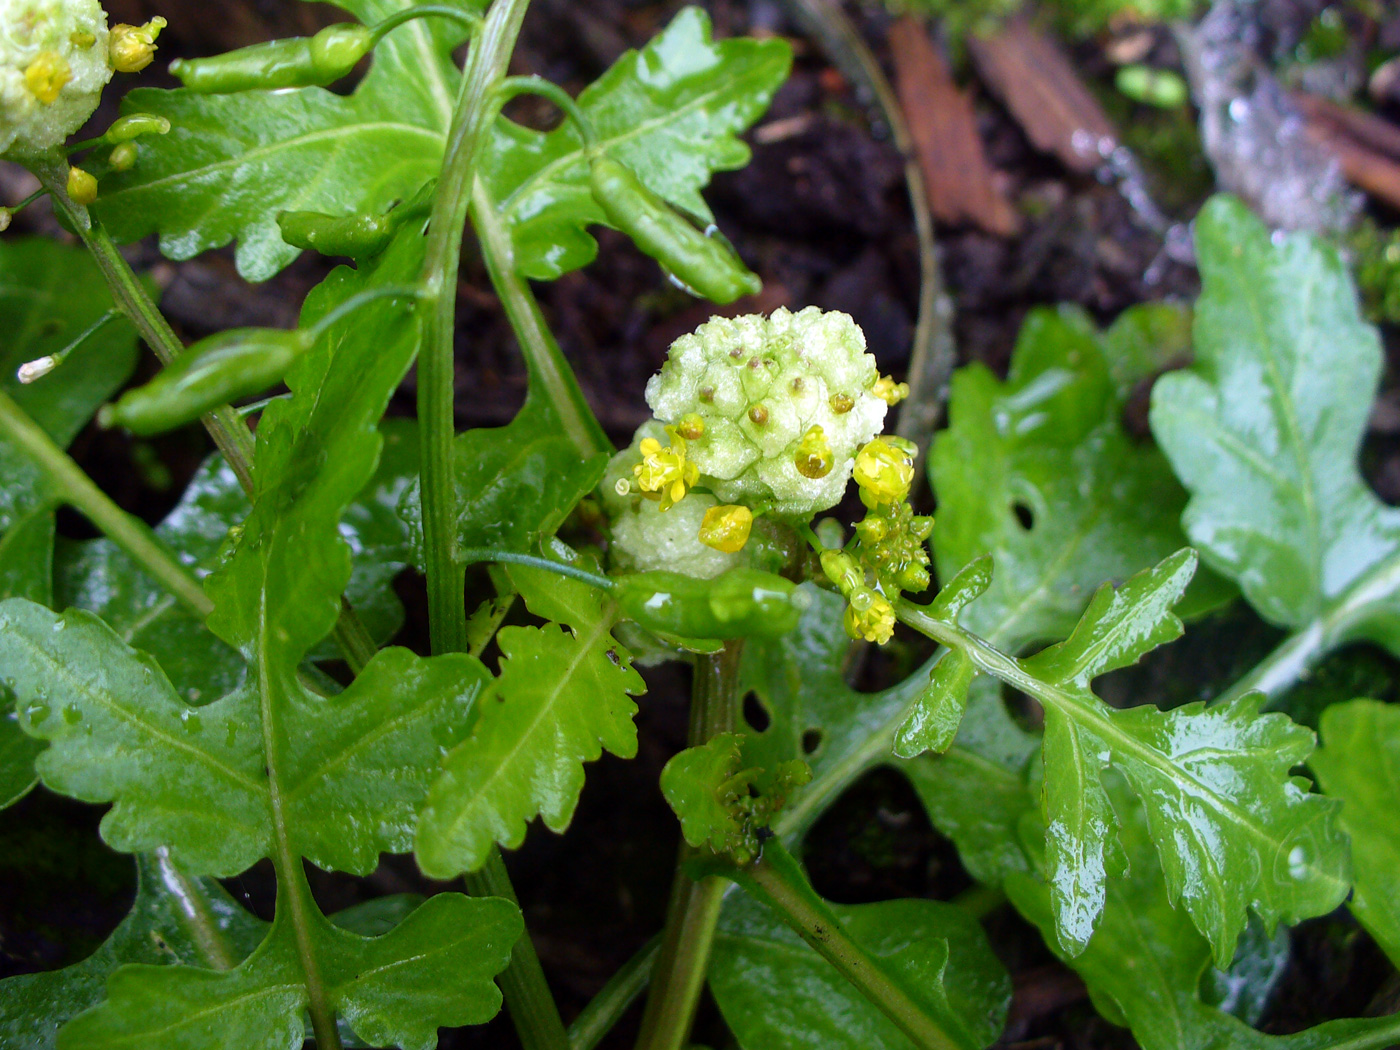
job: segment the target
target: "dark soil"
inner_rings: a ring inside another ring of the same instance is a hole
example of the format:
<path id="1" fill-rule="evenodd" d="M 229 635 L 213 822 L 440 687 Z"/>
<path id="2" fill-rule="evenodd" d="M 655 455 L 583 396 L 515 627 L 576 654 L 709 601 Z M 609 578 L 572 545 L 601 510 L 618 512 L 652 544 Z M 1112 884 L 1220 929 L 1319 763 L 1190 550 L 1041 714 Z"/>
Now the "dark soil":
<path id="1" fill-rule="evenodd" d="M 719 36 L 771 31 L 797 38 L 800 58 L 764 122 L 787 131 L 759 137 L 749 167 L 717 177 L 708 195 L 722 227 L 766 282 L 761 307 L 814 305 L 852 313 L 885 370 L 902 374 L 916 318 L 919 263 L 900 157 L 852 88 L 790 24 L 777 0 L 715 0 L 709 4 Z M 593 765 L 572 827 L 561 837 L 537 828 L 508 862 L 541 958 L 566 1019 L 575 1015 L 613 972 L 662 925 L 678 830 L 655 785 L 663 763 L 684 744 L 688 687 L 684 669 L 652 669 L 638 722 L 641 754 L 630 763 L 607 757 Z M 1004 240 L 968 228 L 938 231 L 944 278 L 957 306 L 953 323 L 960 361 L 980 360 L 1004 372 L 1022 318 L 1034 306 L 1072 301 L 1104 322 L 1143 299 L 1192 296 L 1197 281 L 1191 268 L 1167 261 L 1151 285 L 1144 277 L 1163 249 L 1114 187 L 1069 173 L 1030 145 L 1018 125 L 983 93 L 977 97 L 980 129 L 990 157 L 1028 218 L 1022 236 Z M 130 864 L 96 839 L 99 810 L 38 791 L 0 817 L 0 975 L 67 965 L 89 952 L 122 917 L 131 893 Z M 655 265 L 618 236 L 600 230 L 601 254 L 595 265 L 537 289 L 547 316 L 603 425 L 620 444 L 648 414 L 641 393 L 672 339 L 706 319 L 712 310 L 663 283 Z M 912 791 L 895 773 L 877 772 L 854 786 L 809 834 L 805 855 L 816 887 L 833 901 L 858 902 L 910 895 L 950 898 L 971 885 L 950 844 L 931 829 Z M 228 251 L 173 265 L 146 243 L 131 250 L 163 286 L 163 308 L 187 339 L 238 325 L 290 325 L 305 294 L 331 266 L 309 254 L 266 285 L 250 286 L 237 277 Z M 669 0 L 535 0 L 515 69 L 543 73 L 575 93 L 630 47 L 642 46 L 680 7 Z M 1016 1001 L 1004 1046 L 1104 1049 L 1134 1046 L 1128 1034 L 1097 1019 L 1076 976 L 1054 962 L 1035 932 L 1002 907 L 986 923 L 1016 982 Z M 1368 940 L 1341 915 L 1302 927 L 1294 964 L 1265 1026 L 1283 1031 L 1366 1008 L 1391 971 Z M 525 397 L 525 371 L 480 264 L 467 259 L 460 289 L 457 416 L 460 428 L 505 424 Z M 158 10 L 172 22 L 161 41 L 162 57 L 209 52 L 309 30 L 334 13 L 325 5 L 256 0 L 113 0 L 113 19 L 137 22 Z M 152 521 L 160 520 L 209 446 L 195 430 L 140 446 L 115 431 L 88 430 L 73 446 L 77 459 L 124 507 Z M 327 912 L 382 893 L 435 891 L 409 858 L 391 858 L 368 880 L 316 874 L 313 889 Z M 1381 432 L 1367 463 L 1387 499 L 1400 499 L 1400 439 Z M 505 1014 L 483 1028 L 444 1034 L 443 1047 L 505 1048 L 516 1044 Z M 409 575 L 399 582 L 410 612 L 400 644 L 427 651 L 422 581 Z M 271 872 L 257 867 L 227 886 L 255 912 L 268 916 L 274 894 Z M 695 1040 L 716 1048 L 732 1045 L 712 1004 L 705 1003 Z M 885 15 L 859 13 L 872 45 L 883 56 Z M 1135 673 L 1169 682 L 1176 672 L 1169 652 Z M 1164 200 L 1188 218 L 1194 206 L 1171 174 Z M 604 1047 L 629 1047 L 638 1018 L 635 1008 Z M 413 414 L 411 376 L 390 412 Z M 1076 52 L 1091 73 L 1104 65 L 1090 43 Z M 512 114 L 528 122 L 554 118 L 526 104 Z M 1369 652 L 1376 687 L 1393 668 Z M 61 523 L 70 535 L 91 534 L 75 515 Z M 1263 651 L 1269 630 L 1250 620 Z M 10 200 L 12 172 L 0 182 Z"/>

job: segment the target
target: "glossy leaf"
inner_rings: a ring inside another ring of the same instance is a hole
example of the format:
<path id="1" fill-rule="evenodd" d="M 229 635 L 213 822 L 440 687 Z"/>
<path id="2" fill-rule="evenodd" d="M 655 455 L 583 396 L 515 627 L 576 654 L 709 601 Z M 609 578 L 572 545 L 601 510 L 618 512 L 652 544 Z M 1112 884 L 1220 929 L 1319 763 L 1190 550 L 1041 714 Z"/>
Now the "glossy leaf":
<path id="1" fill-rule="evenodd" d="M 968 692 L 977 671 L 973 662 L 962 651 L 950 651 L 933 667 L 926 687 L 916 698 L 912 709 L 897 729 L 893 745 L 894 754 L 902 758 L 912 758 L 926 751 L 943 753 L 952 745 L 968 704 Z"/>
<path id="2" fill-rule="evenodd" d="M 680 820 L 683 838 L 694 848 L 706 847 L 718 853 L 730 852 L 743 835 L 742 819 L 722 797 L 722 788 L 739 770 L 742 759 L 741 738 L 734 733 L 720 733 L 704 744 L 688 748 L 675 755 L 666 765 L 661 774 L 660 787 L 667 802 Z"/>
<path id="3" fill-rule="evenodd" d="M 1143 800 L 1174 901 L 1180 900 L 1221 961 L 1228 961 L 1251 908 L 1271 931 L 1279 921 L 1293 922 L 1332 910 L 1349 889 L 1349 864 L 1333 801 L 1308 793 L 1308 783 L 1289 774 L 1312 750 L 1314 734 L 1280 714 L 1260 714 L 1258 693 L 1207 708 L 1198 703 L 1163 712 L 1149 704 L 1120 711 L 1103 703 L 1089 689 L 1093 676 L 1121 666 L 1180 633 L 1181 625 L 1169 609 L 1188 584 L 1195 556 L 1187 549 L 1128 581 L 1117 592 L 1107 586 L 1097 594 L 1070 639 L 1024 661 L 1010 660 L 961 629 L 931 629 L 939 638 L 967 652 L 982 670 L 996 675 L 1038 700 L 1045 710 L 1043 805 L 1046 819 L 1046 866 L 1060 947 L 1071 955 L 1085 948 L 1101 913 L 1110 876 L 1123 868 L 1113 813 L 1100 773 L 1111 761 Z"/>
<path id="4" fill-rule="evenodd" d="M 1361 699 L 1328 707 L 1321 719 L 1322 747 L 1308 760 L 1326 794 L 1343 802 L 1340 823 L 1351 839 L 1355 887 L 1350 903 L 1352 912 L 1396 965 L 1400 965 L 1400 830 L 1396 826 L 1396 815 L 1400 810 L 1400 707 Z"/>
<path id="5" fill-rule="evenodd" d="M 123 320 L 107 324 L 76 350 L 58 370 L 29 385 L 19 384 L 15 373 L 22 364 L 62 349 L 112 308 L 112 299 L 96 266 L 83 250 L 42 238 L 8 238 L 0 242 L 0 328 L 7 336 L 0 348 L 0 387 L 62 447 L 68 445 L 100 405 L 122 385 L 135 365 L 136 345 L 133 329 Z M 54 496 L 50 483 L 19 449 L 0 436 L 0 598 L 21 597 L 48 605 L 53 600 Z M 0 721 L 0 809 L 22 796 L 36 780 L 32 764 L 39 746 L 23 734 L 7 709 Z"/>
<path id="6" fill-rule="evenodd" d="M 481 866 L 495 842 L 512 848 L 523 841 L 527 822 L 539 814 L 548 828 L 561 832 L 570 822 L 584 779 L 583 763 L 600 758 L 602 748 L 626 759 L 636 754 L 637 740 L 632 718 L 638 708 L 630 697 L 646 691 L 627 651 L 610 636 L 616 613 L 592 586 L 536 570 L 512 570 L 512 576 L 532 610 L 547 601 L 550 615 L 562 622 L 538 627 L 505 627 L 496 636 L 503 657 L 495 691 L 481 704 L 469 737 L 447 755 L 421 815 L 416 848 L 419 865 L 429 875 L 446 878 Z"/>
<path id="7" fill-rule="evenodd" d="M 1269 1036 L 1255 1031 L 1233 1015 L 1200 1000 L 1200 988 L 1212 956 L 1211 947 L 1180 908 L 1174 907 L 1154 847 L 1155 836 L 1142 805 L 1116 780 L 1110 790 L 1119 820 L 1119 833 L 1131 865 L 1125 877 L 1109 882 L 1105 908 L 1095 933 L 1082 953 L 1070 953 L 1058 944 L 1049 887 L 1028 873 L 1008 874 L 1005 890 L 1017 909 L 1040 928 L 1051 948 L 1083 978 L 1096 1008 L 1107 1019 L 1129 1027 L 1144 1050 L 1376 1050 L 1390 1046 L 1400 1034 L 1398 1018 L 1374 1018 L 1331 1022 L 1292 1036 Z M 1037 828 L 1027 836 L 1034 843 L 1043 829 Z"/>
<path id="8" fill-rule="evenodd" d="M 1269 621 L 1296 630 L 1315 623 L 1331 646 L 1348 637 L 1367 637 L 1400 652 L 1400 604 L 1395 597 L 1400 535 L 1400 511 L 1385 507 L 1364 483 L 1355 462 L 1383 359 L 1376 331 L 1361 320 L 1353 285 L 1336 250 L 1306 235 L 1274 236 L 1237 200 L 1219 196 L 1207 204 L 1196 221 L 1197 253 L 1204 286 L 1195 317 L 1196 365 L 1161 378 L 1154 389 L 1151 421 L 1155 435 L 1192 495 L 1182 521 L 1207 562 L 1236 581 L 1253 606 Z"/>
<path id="9" fill-rule="evenodd" d="M 265 767 L 259 697 L 246 688 L 198 708 L 181 700 L 152 658 L 125 645 L 99 619 L 77 609 L 60 616 L 20 598 L 0 604 L 0 661 L 15 678 L 21 727 L 52 745 L 37 760 L 38 771 L 50 789 L 89 801 L 116 803 L 103 820 L 103 837 L 115 848 L 136 853 L 169 843 L 173 857 L 197 872 L 229 877 L 274 851 L 273 784 Z M 323 868 L 369 873 L 383 851 L 402 852 L 410 847 L 416 809 L 423 798 L 442 747 L 450 743 L 489 676 L 477 661 L 463 654 L 424 659 L 398 648 L 381 651 L 346 690 L 329 700 L 289 688 L 281 697 L 277 790 L 288 836 L 297 849 Z"/>
<path id="10" fill-rule="evenodd" d="M 500 898 L 470 899 L 458 894 L 442 894 L 429 899 L 389 932 L 377 937 L 360 937 L 316 915 L 309 937 L 322 963 L 322 986 L 328 1005 L 343 1017 L 353 1032 L 368 1045 L 430 1050 L 437 1045 L 437 1027 L 483 1023 L 499 1010 L 500 994 L 491 978 L 504 968 L 523 926 L 517 908 Z M 257 951 L 237 967 L 222 971 L 190 967 L 125 966 L 108 979 L 106 1001 L 66 1026 L 59 1036 L 58 1050 L 101 1050 L 138 1045 L 158 1045 L 176 1050 L 274 1050 L 302 1043 L 307 993 L 290 922 L 279 921 Z"/>
<path id="11" fill-rule="evenodd" d="M 582 92 L 576 101 L 595 127 L 600 149 L 632 168 L 652 191 L 706 220 L 711 214 L 699 192 L 714 172 L 743 167 L 749 160 L 749 149 L 737 136 L 765 111 L 775 91 L 787 77 L 792 51 L 783 39 L 712 41 L 709 18 L 699 7 L 687 7 L 642 50 L 625 53 L 599 80 Z M 550 133 L 540 133 L 501 119 L 483 157 L 483 180 L 512 231 L 516 267 L 533 279 L 552 279 L 592 262 L 598 246 L 585 227 L 606 222 L 603 211 L 590 195 L 588 164 L 579 133 L 569 121 Z"/>
<path id="12" fill-rule="evenodd" d="M 607 455 L 582 458 L 545 399 L 531 396 L 512 422 L 504 427 L 471 429 L 455 436 L 453 454 L 458 513 L 458 542 L 464 547 L 528 551 L 534 549 L 542 537 L 551 536 L 581 499 L 594 489 L 606 468 Z M 399 511 L 408 525 L 414 563 L 423 566 L 421 507 L 417 483 L 406 487 Z"/>
<path id="13" fill-rule="evenodd" d="M 716 937 L 709 972 L 710 987 L 728 1024 L 744 1050 L 907 1050 L 916 1045 L 770 909 L 744 894 L 728 898 Z M 1004 1026 L 1011 984 L 975 919 L 957 906 L 929 900 L 906 899 L 854 906 L 823 903 L 850 936 L 967 1050 L 979 1050 L 995 1041 Z"/>
<path id="14" fill-rule="evenodd" d="M 67 1021 L 101 1001 L 106 977 L 121 965 L 131 963 L 166 965 L 177 963 L 216 968 L 233 967 L 253 951 L 265 935 L 267 925 L 241 908 L 214 879 L 188 876 L 163 851 L 137 857 L 137 895 L 131 911 L 109 938 L 87 959 L 60 970 L 21 975 L 0 981 L 0 1043 L 12 1050 L 54 1050 L 56 1032 Z"/>
<path id="15" fill-rule="evenodd" d="M 460 79 L 450 55 L 463 36 L 459 23 L 421 18 L 393 31 L 376 49 L 370 70 L 353 93 L 345 97 L 320 88 L 207 95 L 184 90 L 135 89 L 123 99 L 123 113 L 153 113 L 172 122 L 169 134 L 141 139 L 139 160 L 130 170 L 103 178 L 97 210 L 115 237 L 125 242 L 158 232 L 163 254 L 183 260 L 236 239 L 238 272 L 250 280 L 266 280 L 297 257 L 300 250 L 283 242 L 275 217 L 281 211 L 306 210 L 332 214 L 381 213 L 437 175 Z M 369 24 L 411 5 L 412 0 L 342 0 L 338 5 Z M 479 11 L 481 3 L 459 1 L 454 6 Z"/>
<path id="16" fill-rule="evenodd" d="M 990 552 L 997 567 L 987 593 L 966 612 L 965 624 L 1000 647 L 1015 653 L 1031 642 L 1063 639 L 1073 628 L 1091 594 L 1102 582 L 1124 579 L 1184 546 L 1178 517 L 1186 496 L 1159 452 L 1130 438 L 1121 424 L 1126 389 L 1162 362 L 1134 349 L 1130 333 L 1145 322 L 1144 307 L 1126 312 L 1109 332 L 1100 334 L 1083 313 L 1070 309 L 1033 311 L 1023 325 L 1005 383 L 980 364 L 966 366 L 953 375 L 947 429 L 935 437 L 928 462 L 939 505 L 932 545 L 940 578 L 948 580 L 975 558 Z M 1197 607 L 1219 601 L 1219 585 L 1197 586 Z"/>

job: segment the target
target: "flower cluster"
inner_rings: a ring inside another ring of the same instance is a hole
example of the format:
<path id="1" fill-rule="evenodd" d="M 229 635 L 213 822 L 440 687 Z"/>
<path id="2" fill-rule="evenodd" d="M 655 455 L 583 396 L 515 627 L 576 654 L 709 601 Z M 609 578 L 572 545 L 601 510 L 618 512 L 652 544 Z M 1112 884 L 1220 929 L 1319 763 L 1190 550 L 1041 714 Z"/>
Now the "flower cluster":
<path id="1" fill-rule="evenodd" d="M 100 94 L 113 72 L 109 57 L 109 37 L 106 15 L 98 0 L 9 0 L 0 7 L 0 134 L 0 153 L 18 156 L 37 155 L 57 146 L 86 122 L 98 104 Z"/>

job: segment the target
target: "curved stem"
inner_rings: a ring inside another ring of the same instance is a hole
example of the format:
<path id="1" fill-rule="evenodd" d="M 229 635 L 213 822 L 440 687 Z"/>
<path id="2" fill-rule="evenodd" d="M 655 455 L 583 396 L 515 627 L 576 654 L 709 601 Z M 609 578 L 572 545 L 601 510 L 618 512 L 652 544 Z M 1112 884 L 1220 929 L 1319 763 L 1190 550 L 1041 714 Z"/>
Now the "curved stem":
<path id="1" fill-rule="evenodd" d="M 516 564 L 539 569 L 582 581 L 604 590 L 611 590 L 616 585 L 612 579 L 574 566 L 523 553 L 485 548 L 463 548 L 458 551 L 460 562 L 464 565 L 482 562 L 495 562 Z"/>
<path id="2" fill-rule="evenodd" d="M 571 1024 L 568 1030 L 570 1050 L 592 1050 L 613 1027 L 645 988 L 650 978 L 661 943 L 660 935 L 652 938 L 618 970 Z"/>
<path id="3" fill-rule="evenodd" d="M 418 286 L 383 286 L 370 288 L 353 296 L 339 304 L 324 317 L 315 322 L 303 335 L 309 343 L 318 339 L 331 327 L 369 302 L 385 298 L 402 298 L 416 300 L 419 296 Z"/>
<path id="4" fill-rule="evenodd" d="M 681 841 L 662 942 L 652 972 L 652 981 L 636 1047 L 640 1050 L 681 1050 L 687 1043 L 696 1008 L 704 983 L 716 927 L 727 883 L 721 878 L 713 875 L 696 882 L 685 873 L 684 867 L 698 852 Z M 700 746 L 719 733 L 732 732 L 737 724 L 738 674 L 743 641 L 731 639 L 719 653 L 697 658 L 693 683 L 689 745 Z"/>
<path id="5" fill-rule="evenodd" d="M 430 17 L 440 17 L 455 21 L 464 26 L 473 34 L 477 33 L 482 25 L 481 17 L 473 13 L 452 6 L 433 4 L 425 4 L 408 8 L 388 16 L 371 28 L 371 47 L 375 46 L 391 31 L 412 20 Z"/>
<path id="6" fill-rule="evenodd" d="M 515 268 L 510 234 L 490 195 L 479 180 L 473 190 L 471 217 L 493 286 L 506 312 L 526 361 L 529 374 L 531 395 L 538 389 L 546 398 L 581 456 L 586 457 L 604 452 L 611 453 L 614 449 L 583 396 L 573 372 L 545 322 L 538 304 L 528 285 Z"/>
<path id="7" fill-rule="evenodd" d="M 592 123 L 571 96 L 560 87 L 547 79 L 537 75 L 510 76 L 499 83 L 495 91 L 496 107 L 500 107 L 513 98 L 523 94 L 535 94 L 555 104 L 577 128 L 586 150 L 591 152 L 597 148 L 597 135 Z"/>
<path id="8" fill-rule="evenodd" d="M 21 449 L 50 479 L 59 499 L 75 508 L 202 620 L 214 609 L 199 582 L 165 547 L 148 525 L 119 508 L 47 434 L 4 392 L 0 390 L 0 433 Z"/>

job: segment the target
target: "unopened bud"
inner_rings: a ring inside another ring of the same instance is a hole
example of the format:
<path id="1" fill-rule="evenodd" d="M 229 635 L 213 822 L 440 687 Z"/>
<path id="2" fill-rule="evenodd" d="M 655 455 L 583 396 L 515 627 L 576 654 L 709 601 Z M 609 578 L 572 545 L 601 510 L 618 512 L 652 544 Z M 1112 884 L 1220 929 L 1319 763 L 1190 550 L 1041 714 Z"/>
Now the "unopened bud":
<path id="1" fill-rule="evenodd" d="M 53 371 L 59 363 L 59 358 L 53 355 L 47 355 L 22 364 L 17 371 L 17 379 L 22 384 L 29 384 Z"/>
<path id="2" fill-rule="evenodd" d="M 69 170 L 66 188 L 67 193 L 74 203 L 85 206 L 94 202 L 98 194 L 98 182 L 91 174 L 73 165 Z"/>
<path id="3" fill-rule="evenodd" d="M 112 68 L 121 73 L 135 73 L 149 66 L 156 50 L 155 41 L 161 31 L 167 24 L 166 18 L 156 17 L 141 26 L 118 24 L 112 28 L 109 38 L 109 47 Z"/>
<path id="4" fill-rule="evenodd" d="M 123 172 L 129 170 L 135 165 L 138 157 L 138 148 L 134 142 L 123 142 L 113 149 L 109 157 L 109 162 L 114 171 Z"/>

